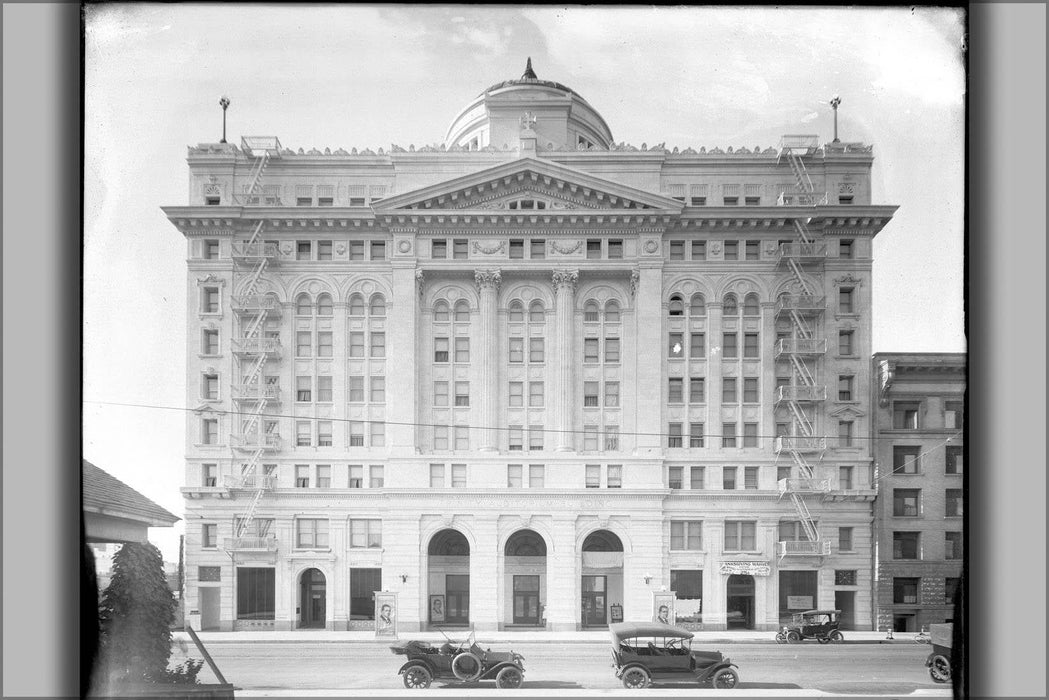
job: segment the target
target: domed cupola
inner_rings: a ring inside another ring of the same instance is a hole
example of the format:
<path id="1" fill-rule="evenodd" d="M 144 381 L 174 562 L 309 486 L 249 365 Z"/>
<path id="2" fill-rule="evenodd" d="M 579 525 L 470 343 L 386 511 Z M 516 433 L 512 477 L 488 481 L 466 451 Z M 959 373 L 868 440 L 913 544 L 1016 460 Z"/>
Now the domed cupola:
<path id="1" fill-rule="evenodd" d="M 529 122 L 536 135 L 537 151 L 552 151 L 577 150 L 595 145 L 608 149 L 613 141 L 611 132 L 601 115 L 580 95 L 561 83 L 539 79 L 532 67 L 530 56 L 523 75 L 518 79 L 504 81 L 489 87 L 463 109 L 452 122 L 445 140 L 448 145 L 456 145 L 473 150 L 491 145 L 497 148 L 514 147 L 518 144 L 522 126 L 522 119 L 527 113 Z"/>

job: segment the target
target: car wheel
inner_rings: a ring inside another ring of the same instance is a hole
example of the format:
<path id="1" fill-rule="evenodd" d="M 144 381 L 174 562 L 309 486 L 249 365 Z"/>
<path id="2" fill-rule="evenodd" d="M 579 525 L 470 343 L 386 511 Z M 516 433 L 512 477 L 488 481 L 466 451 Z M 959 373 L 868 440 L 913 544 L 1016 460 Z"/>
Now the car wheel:
<path id="1" fill-rule="evenodd" d="M 929 669 L 930 676 L 935 682 L 942 683 L 949 683 L 951 680 L 951 673 L 950 662 L 945 656 L 937 654 L 932 658 Z"/>
<path id="2" fill-rule="evenodd" d="M 421 665 L 413 665 L 404 671 L 403 678 L 404 686 L 409 689 L 424 689 L 429 687 L 432 681 L 432 675 L 426 667 Z"/>
<path id="3" fill-rule="evenodd" d="M 836 630 L 830 633 L 829 638 L 831 642 L 836 643 L 840 643 L 844 642 L 844 636 L 840 631 Z"/>
<path id="4" fill-rule="evenodd" d="M 711 681 L 711 684 L 714 689 L 735 689 L 739 683 L 739 677 L 735 670 L 730 668 L 725 668 L 716 672 Z"/>
<path id="5" fill-rule="evenodd" d="M 775 639 L 777 643 L 781 644 L 786 643 L 786 635 L 782 632 L 780 632 L 775 635 Z"/>
<path id="6" fill-rule="evenodd" d="M 622 682 L 625 689 L 641 689 L 647 687 L 650 682 L 650 677 L 648 673 L 645 669 L 638 667 L 633 667 L 624 672 L 622 676 Z"/>
<path id="7" fill-rule="evenodd" d="M 523 673 L 517 668 L 508 666 L 499 671 L 496 677 L 496 687 L 502 689 L 513 689 L 520 688 L 523 683 Z"/>
<path id="8" fill-rule="evenodd" d="M 796 631 L 787 631 L 786 637 L 786 641 L 791 644 L 800 642 L 801 638 L 800 634 Z"/>
<path id="9" fill-rule="evenodd" d="M 470 652 L 463 652 L 458 655 L 452 660 L 451 669 L 456 678 L 462 681 L 467 682 L 472 681 L 479 677 L 483 668 L 481 661 L 476 655 Z"/>
<path id="10" fill-rule="evenodd" d="M 830 642 L 830 638 L 828 637 L 818 637 L 816 638 L 819 644 L 826 644 Z"/>

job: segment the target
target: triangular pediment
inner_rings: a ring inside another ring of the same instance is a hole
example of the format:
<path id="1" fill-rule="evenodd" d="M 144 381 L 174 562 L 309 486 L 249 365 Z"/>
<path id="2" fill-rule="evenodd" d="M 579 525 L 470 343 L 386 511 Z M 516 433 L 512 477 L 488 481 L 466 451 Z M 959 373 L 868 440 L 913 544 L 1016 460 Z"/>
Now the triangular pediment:
<path id="1" fill-rule="evenodd" d="M 846 405 L 829 412 L 829 416 L 837 418 L 859 418 L 865 416 L 866 412 L 856 406 Z"/>
<path id="2" fill-rule="evenodd" d="M 568 210 L 662 213 L 678 213 L 683 207 L 682 203 L 670 198 L 602 178 L 567 166 L 532 158 L 522 158 L 464 176 L 384 199 L 373 206 L 377 214 L 430 211 L 517 211 L 521 213 L 555 213 Z"/>

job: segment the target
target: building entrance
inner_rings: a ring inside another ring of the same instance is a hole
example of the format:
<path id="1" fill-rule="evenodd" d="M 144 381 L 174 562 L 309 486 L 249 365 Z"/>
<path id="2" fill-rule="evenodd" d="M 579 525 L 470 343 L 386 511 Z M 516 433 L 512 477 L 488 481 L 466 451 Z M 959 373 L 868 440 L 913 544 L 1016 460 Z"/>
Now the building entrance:
<path id="1" fill-rule="evenodd" d="M 300 580 L 300 600 L 299 605 L 300 609 L 299 628 L 324 628 L 326 613 L 326 582 L 324 574 L 315 567 L 304 571 Z"/>
<path id="2" fill-rule="evenodd" d="M 461 532 L 453 529 L 445 529 L 436 533 L 429 542 L 427 562 L 428 570 L 428 623 L 435 625 L 468 625 L 470 620 L 470 548 L 469 543 Z"/>
<path id="3" fill-rule="evenodd" d="M 546 542 L 535 530 L 523 529 L 512 534 L 507 541 L 504 550 L 503 568 L 505 577 L 504 584 L 504 605 L 509 605 L 509 611 L 504 607 L 502 620 L 515 625 L 539 626 L 543 624 L 543 605 L 546 577 Z"/>
<path id="4" fill-rule="evenodd" d="M 539 625 L 540 621 L 539 598 L 539 576 L 531 575 L 518 575 L 513 577 L 513 624 Z"/>
<path id="5" fill-rule="evenodd" d="M 582 580 L 582 623 L 584 627 L 604 626 L 608 624 L 606 612 L 607 608 L 607 576 L 589 576 L 583 575 Z"/>
<path id="6" fill-rule="evenodd" d="M 726 603 L 727 619 L 727 628 L 732 629 L 754 629 L 754 594 L 755 585 L 753 576 L 733 574 L 729 576 L 727 584 L 727 599 Z"/>
<path id="7" fill-rule="evenodd" d="M 446 575 L 446 607 L 447 613 L 445 621 L 449 624 L 469 624 L 469 596 L 470 579 L 469 575 Z"/>
<path id="8" fill-rule="evenodd" d="M 604 627 L 610 622 L 609 615 L 614 605 L 618 611 L 622 609 L 623 601 L 623 545 L 618 536 L 607 530 L 598 530 L 589 534 L 582 544 L 581 615 L 582 628 Z"/>

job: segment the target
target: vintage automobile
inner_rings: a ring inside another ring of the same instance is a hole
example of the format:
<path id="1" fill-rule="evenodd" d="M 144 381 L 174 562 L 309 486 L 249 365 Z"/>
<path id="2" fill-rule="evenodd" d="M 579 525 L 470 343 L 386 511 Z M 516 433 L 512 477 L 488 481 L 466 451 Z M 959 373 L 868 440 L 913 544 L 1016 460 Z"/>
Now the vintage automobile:
<path id="1" fill-rule="evenodd" d="M 734 689 L 740 682 L 737 666 L 719 652 L 709 652 L 690 649 L 693 633 L 683 628 L 661 623 L 614 623 L 609 626 L 612 642 L 612 658 L 616 675 L 626 689 L 642 689 L 655 682 L 695 682 L 709 685 L 716 689 Z"/>
<path id="2" fill-rule="evenodd" d="M 784 625 L 776 635 L 776 641 L 780 643 L 795 643 L 808 639 L 815 639 L 823 645 L 830 642 L 839 643 L 844 641 L 844 637 L 839 628 L 841 610 L 810 610 L 800 613 L 793 613 L 791 625 Z"/>
<path id="3" fill-rule="evenodd" d="M 411 689 L 427 689 L 433 680 L 468 682 L 494 680 L 498 688 L 512 689 L 521 687 L 524 679 L 523 656 L 511 650 L 507 652 L 493 652 L 478 645 L 472 630 L 466 642 L 449 640 L 437 648 L 424 641 L 409 641 L 402 645 L 389 647 L 394 654 L 408 656 L 408 661 L 403 664 L 397 673 L 403 675 L 404 687 Z"/>
<path id="4" fill-rule="evenodd" d="M 950 683 L 952 678 L 951 667 L 951 654 L 953 634 L 953 624 L 931 624 L 929 628 L 930 642 L 932 646 L 932 652 L 927 656 L 926 663 L 931 679 L 938 683 Z"/>

